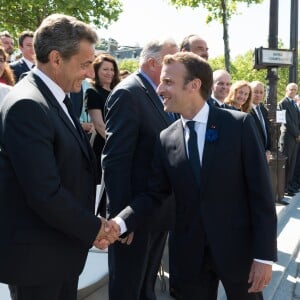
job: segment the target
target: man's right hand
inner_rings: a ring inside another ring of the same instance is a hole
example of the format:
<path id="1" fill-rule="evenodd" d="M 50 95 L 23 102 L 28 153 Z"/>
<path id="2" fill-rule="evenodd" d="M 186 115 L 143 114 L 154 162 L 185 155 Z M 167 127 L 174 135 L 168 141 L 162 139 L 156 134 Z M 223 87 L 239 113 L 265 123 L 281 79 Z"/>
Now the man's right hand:
<path id="1" fill-rule="evenodd" d="M 103 250 L 116 241 L 119 240 L 120 230 L 120 228 L 118 224 L 112 220 L 105 220 L 107 219 L 101 217 L 101 226 L 96 238 L 93 244 L 96 247 Z"/>

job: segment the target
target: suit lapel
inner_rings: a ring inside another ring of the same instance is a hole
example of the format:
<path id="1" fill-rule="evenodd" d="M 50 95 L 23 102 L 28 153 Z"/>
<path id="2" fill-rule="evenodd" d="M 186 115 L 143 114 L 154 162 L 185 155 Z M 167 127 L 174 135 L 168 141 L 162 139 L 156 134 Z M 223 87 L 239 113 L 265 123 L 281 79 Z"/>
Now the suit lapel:
<path id="1" fill-rule="evenodd" d="M 21 59 L 22 68 L 24 71 L 25 72 L 30 71 L 30 70 L 24 59 Z"/>
<path id="2" fill-rule="evenodd" d="M 68 117 L 64 112 L 57 101 L 54 96 L 49 89 L 45 84 L 39 77 L 32 73 L 31 72 L 28 76 L 29 81 L 33 83 L 41 92 L 48 103 L 50 103 L 53 108 L 57 110 L 57 113 L 65 125 L 70 131 L 73 136 L 75 137 L 79 144 L 83 152 L 89 160 L 92 158 L 86 143 L 84 142 L 79 133 L 75 127 L 71 122 Z"/>
<path id="3" fill-rule="evenodd" d="M 156 92 L 152 86 L 147 80 L 141 73 L 137 73 L 136 76 L 137 79 L 142 88 L 144 89 L 146 94 L 151 102 L 154 106 L 158 112 L 164 123 L 168 126 L 171 124 L 171 121 L 169 116 L 164 110 L 163 104 L 162 104 L 161 100 Z"/>
<path id="4" fill-rule="evenodd" d="M 261 122 L 258 117 L 253 107 L 251 111 L 250 112 L 250 113 L 253 117 L 255 121 L 255 122 L 257 125 L 261 134 L 263 134 L 263 130 Z"/>

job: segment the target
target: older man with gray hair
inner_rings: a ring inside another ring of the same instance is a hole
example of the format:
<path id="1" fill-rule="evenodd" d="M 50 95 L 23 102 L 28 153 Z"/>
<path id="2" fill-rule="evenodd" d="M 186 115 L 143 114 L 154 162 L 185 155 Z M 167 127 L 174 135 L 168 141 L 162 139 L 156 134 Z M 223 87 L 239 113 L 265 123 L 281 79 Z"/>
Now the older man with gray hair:
<path id="1" fill-rule="evenodd" d="M 159 83 L 163 57 L 167 54 L 177 53 L 178 47 L 173 39 L 152 40 L 145 45 L 141 53 L 138 71 L 124 79 L 112 92 L 106 103 L 106 133 L 107 137 L 103 152 L 102 166 L 104 171 L 104 179 L 109 205 L 110 217 L 114 217 L 117 213 L 128 205 L 134 196 L 146 191 L 155 142 L 160 132 L 171 124 L 173 117 L 164 111 L 162 98 L 155 92 Z M 163 209 L 161 214 L 152 219 L 142 231 L 137 231 L 124 242 L 128 243 L 132 240 L 130 247 L 121 243 L 117 243 L 109 247 L 109 300 L 155 300 L 154 287 L 163 252 L 168 230 L 171 226 L 172 216 L 168 216 L 169 211 Z"/>

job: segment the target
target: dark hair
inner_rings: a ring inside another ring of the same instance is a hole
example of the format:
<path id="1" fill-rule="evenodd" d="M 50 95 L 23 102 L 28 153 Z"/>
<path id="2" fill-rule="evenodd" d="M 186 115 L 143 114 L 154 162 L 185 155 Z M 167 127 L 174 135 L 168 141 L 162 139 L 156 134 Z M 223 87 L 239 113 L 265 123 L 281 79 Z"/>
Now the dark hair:
<path id="1" fill-rule="evenodd" d="M 18 41 L 20 47 L 23 47 L 23 43 L 26 37 L 30 37 L 33 38 L 34 34 L 34 32 L 32 31 L 24 31 L 20 33 Z"/>
<path id="2" fill-rule="evenodd" d="M 194 79 L 200 79 L 202 83 L 200 91 L 201 96 L 205 101 L 210 95 L 213 82 L 213 72 L 210 66 L 206 60 L 195 54 L 191 52 L 178 52 L 172 55 L 167 55 L 164 57 L 163 64 L 167 65 L 176 62 L 182 63 L 185 67 L 186 73 L 184 80 L 185 84 L 189 82 Z"/>
<path id="3" fill-rule="evenodd" d="M 34 48 L 37 60 L 43 63 L 47 63 L 49 60 L 49 53 L 53 50 L 57 50 L 65 60 L 70 59 L 71 57 L 79 52 L 80 44 L 81 40 L 86 40 L 93 44 L 97 42 L 98 38 L 96 32 L 88 25 L 80 21 L 73 17 L 61 14 L 53 14 L 44 19 L 34 35 Z"/>
<path id="4" fill-rule="evenodd" d="M 128 70 L 120 70 L 119 75 L 122 76 L 129 75 L 132 73 Z"/>
<path id="5" fill-rule="evenodd" d="M 104 61 L 107 61 L 113 64 L 114 70 L 115 71 L 110 87 L 112 89 L 120 82 L 119 73 L 119 69 L 115 58 L 111 55 L 107 53 L 100 53 L 95 59 L 93 63 L 93 65 L 95 76 L 94 85 L 97 86 L 102 86 L 100 79 L 98 75 L 98 71 Z"/>
<path id="6" fill-rule="evenodd" d="M 185 37 L 184 38 L 180 45 L 180 51 L 186 50 L 184 51 L 190 51 L 190 38 L 198 35 L 195 34 L 191 34 Z"/>
<path id="7" fill-rule="evenodd" d="M 8 55 L 5 50 L 1 45 L 0 48 L 0 55 L 2 55 L 5 61 L 4 64 L 5 64 L 3 73 L 1 77 L 5 80 L 7 85 L 13 86 L 15 84 L 15 80 L 13 72 L 7 62 L 6 62 Z"/>

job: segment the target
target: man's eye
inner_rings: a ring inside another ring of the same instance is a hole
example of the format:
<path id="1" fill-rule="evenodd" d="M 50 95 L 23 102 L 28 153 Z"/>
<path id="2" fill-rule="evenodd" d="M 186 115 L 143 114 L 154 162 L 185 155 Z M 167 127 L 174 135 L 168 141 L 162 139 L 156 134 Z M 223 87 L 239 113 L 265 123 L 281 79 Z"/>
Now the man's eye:
<path id="1" fill-rule="evenodd" d="M 84 64 L 80 64 L 80 67 L 83 69 L 89 68 L 87 67 L 91 64 L 89 63 L 82 63 Z"/>

